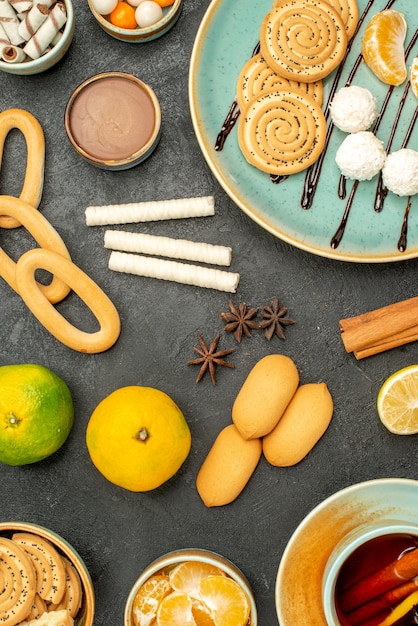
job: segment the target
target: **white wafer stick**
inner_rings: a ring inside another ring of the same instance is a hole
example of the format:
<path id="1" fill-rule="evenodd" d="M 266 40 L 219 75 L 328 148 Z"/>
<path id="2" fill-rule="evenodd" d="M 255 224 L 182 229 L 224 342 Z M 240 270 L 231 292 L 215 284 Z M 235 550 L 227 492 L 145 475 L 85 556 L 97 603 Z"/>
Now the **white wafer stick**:
<path id="1" fill-rule="evenodd" d="M 109 260 L 109 269 L 115 271 L 127 273 L 202 287 L 216 289 L 222 291 L 235 293 L 240 279 L 239 274 L 211 268 L 160 259 L 122 252 L 112 251 Z"/>
<path id="2" fill-rule="evenodd" d="M 203 196 L 203 197 L 144 202 L 102 206 L 90 206 L 85 209 L 86 221 L 87 226 L 122 224 L 185 218 L 211 216 L 215 213 L 213 196 Z"/>
<path id="3" fill-rule="evenodd" d="M 23 38 L 19 34 L 18 29 L 20 22 L 15 11 L 11 5 L 8 0 L 0 0 L 0 22 L 6 32 L 7 37 L 12 44 L 17 46 L 24 42 Z"/>
<path id="4" fill-rule="evenodd" d="M 50 11 L 47 18 L 27 43 L 23 49 L 25 53 L 33 59 L 39 58 L 45 51 L 51 43 L 58 32 L 66 22 L 67 18 L 65 6 L 62 2 L 57 2 Z"/>
<path id="5" fill-rule="evenodd" d="M 121 251 L 148 254 L 156 256 L 170 257 L 174 259 L 181 259 L 201 262 L 209 264 L 229 266 L 231 262 L 232 249 L 228 247 L 206 243 L 146 234 L 112 230 L 106 230 L 104 238 L 104 244 L 105 248 Z"/>

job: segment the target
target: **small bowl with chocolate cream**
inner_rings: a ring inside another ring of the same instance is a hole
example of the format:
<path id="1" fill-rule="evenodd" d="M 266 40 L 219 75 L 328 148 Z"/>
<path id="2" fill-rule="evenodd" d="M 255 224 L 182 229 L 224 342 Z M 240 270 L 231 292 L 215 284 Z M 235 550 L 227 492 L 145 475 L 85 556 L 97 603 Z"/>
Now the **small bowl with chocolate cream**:
<path id="1" fill-rule="evenodd" d="M 161 111 L 158 99 L 152 88 L 133 75 L 125 72 L 107 72 L 92 76 L 77 87 L 72 94 L 65 109 L 64 120 L 65 129 L 69 140 L 76 152 L 91 164 L 102 169 L 118 171 L 132 168 L 148 158 L 157 146 L 161 132 Z"/>
<path id="2" fill-rule="evenodd" d="M 173 4 L 163 8 L 161 19 L 148 26 L 139 27 L 134 29 L 128 28 L 123 28 L 113 25 L 109 20 L 109 16 L 100 14 L 95 7 L 94 0 L 88 0 L 88 4 L 91 11 L 98 23 L 105 32 L 116 39 L 132 43 L 144 43 L 158 38 L 167 33 L 175 24 L 180 16 L 183 0 L 174 0 Z"/>
<path id="3" fill-rule="evenodd" d="M 31 75 L 43 72 L 51 68 L 62 59 L 68 50 L 73 40 L 75 25 L 73 4 L 71 0 L 48 0 L 39 4 L 35 3 L 30 0 L 21 0 L 12 3 L 6 0 L 1 3 L 0 26 L 0 70 L 11 74 L 22 75 Z"/>

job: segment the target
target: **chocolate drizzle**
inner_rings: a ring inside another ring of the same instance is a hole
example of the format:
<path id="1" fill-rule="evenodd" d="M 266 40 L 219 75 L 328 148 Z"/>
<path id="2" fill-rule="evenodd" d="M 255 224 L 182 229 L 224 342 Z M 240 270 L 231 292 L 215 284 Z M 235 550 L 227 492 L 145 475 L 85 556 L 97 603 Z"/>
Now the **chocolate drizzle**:
<path id="1" fill-rule="evenodd" d="M 359 181 L 355 181 L 340 223 L 335 234 L 330 241 L 331 249 L 337 248 L 342 239 Z M 402 97 L 399 103 L 386 148 L 387 154 L 390 151 L 393 141 L 406 100 L 410 87 L 410 81 L 408 80 L 404 89 Z M 383 184 L 382 172 L 380 172 L 378 177 L 374 205 L 374 210 L 379 213 L 383 208 L 384 202 L 388 194 L 388 190 Z M 409 197 L 403 221 L 400 238 L 398 242 L 398 250 L 403 253 L 406 249 L 408 220 L 411 201 Z M 389 86 L 387 93 L 377 119 L 373 127 L 373 132 L 376 133 L 386 110 L 390 99 L 394 91 L 394 86 Z M 410 137 L 418 114 L 416 108 L 401 147 L 406 147 Z M 405 51 L 405 59 L 407 59 L 418 38 L 418 31 L 416 31 Z M 345 182 L 343 182 L 341 176 L 338 188 L 338 196 L 345 199 Z"/>
<path id="2" fill-rule="evenodd" d="M 324 148 L 318 160 L 306 170 L 302 195 L 300 201 L 301 208 L 306 210 L 312 207 L 323 165 L 335 125 L 329 120 L 330 106 L 335 94 L 354 41 L 375 0 L 369 0 L 360 16 L 353 36 L 348 43 L 344 57 L 335 74 L 324 110 L 324 114 L 328 124 Z M 216 138 L 215 151 L 221 151 L 227 138 L 238 120 L 240 112 L 235 98 Z M 351 189 L 340 224 L 330 241 L 331 249 L 337 249 L 343 237 L 349 216 L 360 181 L 354 180 Z M 387 144 L 386 151 L 390 151 L 410 87 L 410 81 L 408 81 L 402 95 Z M 382 211 L 389 190 L 383 184 L 382 174 L 380 172 L 377 182 L 374 204 L 374 211 L 378 213 Z M 411 207 L 411 197 L 408 198 L 397 247 L 400 252 L 405 252 L 407 245 L 408 220 Z M 394 91 L 394 86 L 389 86 L 381 108 L 372 129 L 372 133 L 377 133 Z M 418 107 L 416 107 L 402 143 L 402 149 L 407 146 L 418 116 Z M 349 86 L 352 82 L 363 60 L 361 52 L 356 59 L 344 85 Z M 340 200 L 345 200 L 347 193 L 347 180 L 342 174 L 339 179 L 337 193 Z M 405 59 L 407 59 L 418 38 L 418 31 L 416 31 L 405 51 Z M 287 179 L 288 175 L 270 175 L 270 179 L 273 184 L 280 184 Z M 382 10 L 389 9 L 395 4 L 396 0 L 389 0 Z M 258 54 L 260 50 L 259 42 L 253 49 L 252 56 Z"/>
<path id="3" fill-rule="evenodd" d="M 221 151 L 223 148 L 226 140 L 230 133 L 234 127 L 239 117 L 240 112 L 236 98 L 234 98 L 227 115 L 217 136 L 215 143 L 215 151 Z M 252 52 L 252 57 L 259 53 L 260 49 L 260 42 L 258 42 L 254 48 Z"/>

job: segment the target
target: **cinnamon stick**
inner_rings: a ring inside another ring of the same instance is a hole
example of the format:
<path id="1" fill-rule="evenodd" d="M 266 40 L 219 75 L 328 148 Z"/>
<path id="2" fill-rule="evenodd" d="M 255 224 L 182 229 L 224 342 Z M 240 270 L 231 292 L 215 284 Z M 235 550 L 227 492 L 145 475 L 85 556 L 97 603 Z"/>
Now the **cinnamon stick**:
<path id="1" fill-rule="evenodd" d="M 418 340 L 418 296 L 353 317 L 340 320 L 341 337 L 347 352 L 353 352 L 357 359 L 363 358 Z"/>
<path id="2" fill-rule="evenodd" d="M 346 589 L 340 597 L 339 602 L 341 608 L 344 613 L 348 613 L 397 586 L 418 576 L 418 548 L 407 552 L 402 556 L 383 568 L 369 575 L 355 583 Z"/>
<path id="3" fill-rule="evenodd" d="M 386 613 L 395 605 L 403 600 L 418 589 L 418 578 L 413 579 L 394 588 L 375 598 L 352 611 L 347 616 L 351 625 L 358 626 L 365 624 L 369 625 L 372 618 L 378 618 L 377 623 L 383 620 L 382 614 L 386 609 Z"/>

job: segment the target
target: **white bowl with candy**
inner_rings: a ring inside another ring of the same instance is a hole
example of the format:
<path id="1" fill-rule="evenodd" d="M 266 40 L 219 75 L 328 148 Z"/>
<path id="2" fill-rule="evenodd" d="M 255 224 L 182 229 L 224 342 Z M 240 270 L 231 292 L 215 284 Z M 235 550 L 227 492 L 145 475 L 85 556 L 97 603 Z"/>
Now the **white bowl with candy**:
<path id="1" fill-rule="evenodd" d="M 0 70 L 11 74 L 28 75 L 44 72 L 56 64 L 66 53 L 72 41 L 74 33 L 74 10 L 71 0 L 44 0 L 41 4 L 31 0 L 21 0 L 12 3 L 7 0 L 0 0 Z"/>
<path id="2" fill-rule="evenodd" d="M 174 25 L 180 16 L 183 0 L 88 0 L 89 7 L 94 17 L 105 32 L 116 39 L 132 43 L 142 43 L 154 40 L 167 33 Z"/>

